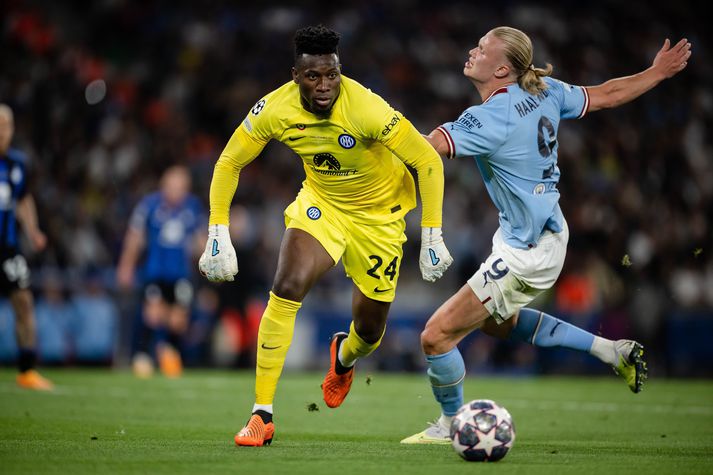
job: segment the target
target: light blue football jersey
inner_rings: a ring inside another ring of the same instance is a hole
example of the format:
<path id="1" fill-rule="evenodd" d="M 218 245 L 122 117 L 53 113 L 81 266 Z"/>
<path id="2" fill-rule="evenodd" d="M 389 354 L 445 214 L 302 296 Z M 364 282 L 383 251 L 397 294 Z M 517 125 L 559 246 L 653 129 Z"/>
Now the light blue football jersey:
<path id="1" fill-rule="evenodd" d="M 535 247 L 544 230 L 560 232 L 563 226 L 563 216 L 558 203 L 560 195 L 557 186 L 560 176 L 557 160 L 558 148 L 557 134 L 561 119 L 582 118 L 587 111 L 589 100 L 586 88 L 567 84 L 552 78 L 544 77 L 548 87 L 541 95 L 534 96 L 521 89 L 516 83 L 497 90 L 481 104 L 466 109 L 456 121 L 443 124 L 438 128 L 445 136 L 448 143 L 449 157 L 473 157 L 483 177 L 486 188 L 499 213 L 499 222 L 504 241 L 515 248 Z"/>

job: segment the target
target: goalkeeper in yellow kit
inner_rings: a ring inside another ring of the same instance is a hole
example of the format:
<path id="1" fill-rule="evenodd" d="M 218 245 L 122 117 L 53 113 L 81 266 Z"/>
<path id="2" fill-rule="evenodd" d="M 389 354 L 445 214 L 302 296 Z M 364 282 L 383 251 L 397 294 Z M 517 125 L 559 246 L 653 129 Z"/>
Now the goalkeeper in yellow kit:
<path id="1" fill-rule="evenodd" d="M 416 169 L 422 205 L 420 268 L 425 281 L 436 281 L 453 261 L 441 237 L 443 169 L 440 157 L 409 121 L 370 90 L 341 74 L 337 49 L 339 34 L 321 25 L 297 30 L 295 37 L 295 64 L 292 70 L 293 80 L 260 99 L 235 131 L 216 164 L 210 188 L 209 237 L 198 267 L 210 281 L 231 281 L 239 269 L 228 231 L 229 208 L 238 183 L 240 170 L 258 156 L 269 140 L 276 139 L 286 144 L 302 159 L 306 177 L 295 201 L 285 211 L 286 230 L 282 240 L 276 273 L 269 299 L 259 327 L 254 408 L 247 424 L 234 438 L 239 446 L 260 446 L 271 443 L 274 434 L 273 399 L 293 333 L 295 318 L 303 299 L 314 283 L 340 260 L 354 284 L 352 303 L 353 320 L 348 333 L 335 333 L 330 344 L 330 367 L 321 387 L 326 405 L 337 408 L 348 394 L 353 378 L 355 361 L 375 351 L 384 333 L 388 310 L 394 298 L 405 239 L 405 214 L 416 206 L 415 183 L 405 164 Z"/>

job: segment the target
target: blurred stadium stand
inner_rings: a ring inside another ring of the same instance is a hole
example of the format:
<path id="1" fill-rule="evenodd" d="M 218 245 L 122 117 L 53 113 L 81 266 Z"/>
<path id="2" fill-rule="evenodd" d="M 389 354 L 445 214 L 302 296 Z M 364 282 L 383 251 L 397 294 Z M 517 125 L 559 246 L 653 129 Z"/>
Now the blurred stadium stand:
<path id="1" fill-rule="evenodd" d="M 171 164 L 183 163 L 192 169 L 196 192 L 206 200 L 213 164 L 236 125 L 261 96 L 290 79 L 292 34 L 297 27 L 322 22 L 340 31 L 343 72 L 377 91 L 426 133 L 476 101 L 476 93 L 460 73 L 468 51 L 491 27 L 504 24 L 524 29 L 533 38 L 537 64 L 553 63 L 556 77 L 573 84 L 592 85 L 646 68 L 665 38 L 692 40 L 694 56 L 687 70 L 632 104 L 567 123 L 562 127 L 560 155 L 562 206 L 571 229 L 570 252 L 558 286 L 537 304 L 609 338 L 635 337 L 647 345 L 653 376 L 713 376 L 713 144 L 713 69 L 708 21 L 691 2 L 619 2 L 614 0 L 570 2 L 495 2 L 378 0 L 366 2 L 293 2 L 39 1 L 9 0 L 1 3 L 0 101 L 10 104 L 16 115 L 15 145 L 29 153 L 41 223 L 51 242 L 46 252 L 29 256 L 34 273 L 42 364 L 125 364 L 138 296 L 116 294 L 113 273 L 130 211 L 144 193 L 156 187 L 161 171 Z M 189 365 L 251 366 L 256 323 L 273 274 L 283 224 L 281 212 L 294 196 L 304 175 L 299 161 L 285 146 L 273 143 L 242 174 L 233 217 L 241 272 L 236 282 L 216 287 L 196 277 L 198 293 L 192 328 L 184 349 Z M 411 212 L 399 290 L 384 345 L 366 364 L 386 370 L 421 369 L 418 334 L 430 312 L 467 279 L 486 255 L 498 220 L 472 161 L 447 162 L 444 234 L 457 263 L 436 286 L 421 282 L 417 268 L 420 211 Z M 327 338 L 335 328 L 345 329 L 349 318 L 350 285 L 337 268 L 307 297 L 287 364 L 297 368 L 325 366 Z M 544 372 L 601 371 L 589 361 L 473 337 L 463 343 L 470 367 L 477 371 Z M 10 364 L 14 356 L 12 315 L 5 301 L 0 306 L 0 361 Z"/>

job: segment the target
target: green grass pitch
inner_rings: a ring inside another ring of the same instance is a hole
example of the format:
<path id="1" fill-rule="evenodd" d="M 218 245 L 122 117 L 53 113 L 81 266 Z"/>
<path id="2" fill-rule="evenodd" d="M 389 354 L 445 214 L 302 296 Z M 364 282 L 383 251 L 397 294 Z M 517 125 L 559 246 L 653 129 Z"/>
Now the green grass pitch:
<path id="1" fill-rule="evenodd" d="M 425 376 L 358 372 L 351 393 L 341 408 L 331 410 L 322 403 L 320 385 L 322 373 L 285 373 L 281 379 L 275 408 L 276 436 L 272 446 L 260 448 L 236 448 L 231 437 L 246 421 L 253 402 L 253 372 L 191 371 L 176 381 L 159 377 L 139 381 L 126 371 L 66 369 L 44 371 L 58 386 L 53 393 L 35 393 L 16 388 L 12 368 L 0 369 L 0 473 L 106 473 L 360 474 L 548 474 L 694 474 L 713 473 L 713 381 L 650 380 L 641 394 L 633 395 L 618 377 L 501 378 L 468 376 L 465 388 L 466 399 L 490 398 L 504 405 L 513 415 L 517 437 L 512 451 L 498 463 L 474 463 L 462 461 L 449 446 L 401 446 L 399 439 L 423 429 L 426 422 L 439 414 Z M 315 412 L 307 409 L 313 402 L 319 407 Z"/>

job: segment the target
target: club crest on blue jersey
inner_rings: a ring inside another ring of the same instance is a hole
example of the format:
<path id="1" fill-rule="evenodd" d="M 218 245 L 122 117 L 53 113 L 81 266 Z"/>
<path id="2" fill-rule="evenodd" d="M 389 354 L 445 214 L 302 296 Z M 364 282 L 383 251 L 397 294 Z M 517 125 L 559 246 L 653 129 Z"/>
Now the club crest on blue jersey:
<path id="1" fill-rule="evenodd" d="M 16 185 L 21 182 L 23 178 L 23 174 L 21 169 L 18 167 L 13 167 L 10 174 L 10 180 L 12 183 Z"/>
<path id="2" fill-rule="evenodd" d="M 313 220 L 317 220 L 321 217 L 321 213 L 320 209 L 314 206 L 312 206 L 307 209 L 306 213 L 309 218 Z"/>
<path id="3" fill-rule="evenodd" d="M 338 137 L 338 141 L 341 146 L 346 149 L 350 149 L 354 147 L 356 143 L 356 140 L 350 135 L 346 134 L 342 134 Z"/>

